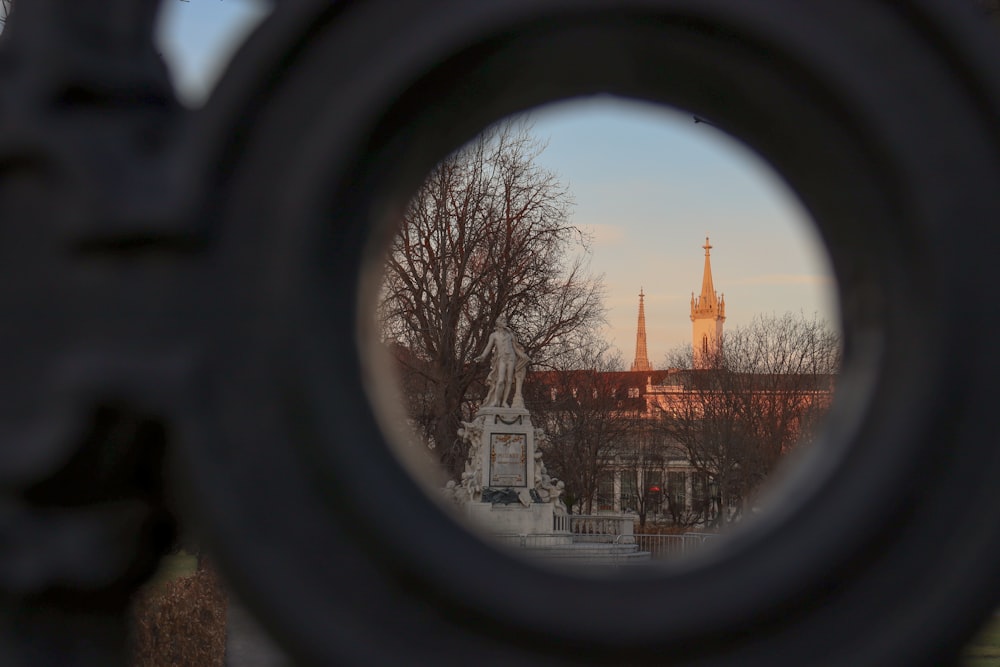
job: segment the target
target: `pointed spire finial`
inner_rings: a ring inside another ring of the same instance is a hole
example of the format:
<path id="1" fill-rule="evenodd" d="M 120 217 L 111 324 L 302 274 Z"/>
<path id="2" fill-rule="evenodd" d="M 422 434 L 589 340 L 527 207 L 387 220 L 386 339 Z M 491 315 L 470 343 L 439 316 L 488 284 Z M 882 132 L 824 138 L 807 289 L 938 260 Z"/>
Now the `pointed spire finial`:
<path id="1" fill-rule="evenodd" d="M 631 371 L 648 371 L 652 370 L 648 360 L 644 307 L 644 290 L 641 286 L 639 296 L 639 303 L 637 327 L 636 348 L 635 358 L 631 367 Z"/>
<path id="2" fill-rule="evenodd" d="M 703 275 L 703 282 L 700 301 L 701 307 L 714 308 L 717 302 L 717 295 L 714 289 L 710 259 L 710 251 L 712 248 L 707 234 L 704 247 L 705 251 L 705 261 Z"/>

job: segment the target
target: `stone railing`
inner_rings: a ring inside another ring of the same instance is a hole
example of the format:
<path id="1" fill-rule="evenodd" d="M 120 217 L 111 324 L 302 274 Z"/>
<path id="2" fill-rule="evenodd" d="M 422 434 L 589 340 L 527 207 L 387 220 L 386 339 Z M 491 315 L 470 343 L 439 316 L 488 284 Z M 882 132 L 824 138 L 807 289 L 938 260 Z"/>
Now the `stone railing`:
<path id="1" fill-rule="evenodd" d="M 617 537 L 623 535 L 631 535 L 633 531 L 633 518 L 628 516 L 614 515 L 570 515 L 570 530 L 574 535 L 585 536 L 592 536 L 595 541 L 613 541 Z"/>
<path id="2" fill-rule="evenodd" d="M 553 531 L 556 533 L 570 533 L 570 516 L 565 514 L 553 514 Z"/>

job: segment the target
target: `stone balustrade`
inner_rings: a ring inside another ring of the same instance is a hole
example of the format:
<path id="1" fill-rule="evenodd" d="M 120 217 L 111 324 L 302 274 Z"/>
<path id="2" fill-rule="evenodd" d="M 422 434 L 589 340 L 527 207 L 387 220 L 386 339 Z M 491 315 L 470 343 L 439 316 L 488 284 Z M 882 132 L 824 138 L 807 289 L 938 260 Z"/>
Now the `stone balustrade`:
<path id="1" fill-rule="evenodd" d="M 581 541 L 588 538 L 594 541 L 613 541 L 619 536 L 633 534 L 633 518 L 629 516 L 613 515 L 570 515 L 570 530 L 574 536 L 580 536 Z"/>

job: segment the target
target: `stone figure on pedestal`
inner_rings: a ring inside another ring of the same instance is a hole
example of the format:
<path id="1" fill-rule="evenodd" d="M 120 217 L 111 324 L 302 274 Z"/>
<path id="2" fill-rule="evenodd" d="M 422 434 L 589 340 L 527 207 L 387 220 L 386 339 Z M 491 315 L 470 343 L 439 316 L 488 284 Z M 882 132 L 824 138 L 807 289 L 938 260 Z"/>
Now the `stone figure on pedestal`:
<path id="1" fill-rule="evenodd" d="M 507 407 L 524 408 L 522 388 L 530 359 L 508 326 L 506 318 L 502 315 L 497 318 L 495 330 L 490 336 L 483 353 L 476 358 L 477 363 L 487 359 L 492 349 L 493 355 L 490 373 L 487 379 L 488 391 L 480 407 Z M 513 387 L 514 393 L 512 401 L 508 404 L 508 397 Z"/>
<path id="2" fill-rule="evenodd" d="M 446 496 L 459 505 L 473 522 L 494 534 L 545 535 L 549 541 L 570 540 L 566 508 L 560 497 L 566 486 L 547 472 L 537 445 L 544 442 L 544 433 L 535 428 L 523 400 L 522 389 L 530 359 L 509 327 L 505 317 L 499 316 L 483 352 L 475 360 L 481 362 L 492 356 L 486 396 L 471 422 L 462 422 L 458 434 L 468 446 L 468 455 L 461 479 L 449 482 L 444 490 Z"/>
<path id="3" fill-rule="evenodd" d="M 538 557 L 558 561 L 561 568 L 570 558 L 575 563 L 588 565 L 599 562 L 617 564 L 622 558 L 649 559 L 649 552 L 639 552 L 636 544 L 586 543 L 586 556 L 582 558 L 565 501 L 566 484 L 549 473 L 542 456 L 548 442 L 544 431 L 535 427 L 523 400 L 522 389 L 530 359 L 509 327 L 505 317 L 499 316 L 483 352 L 475 360 L 480 363 L 492 355 L 486 395 L 471 421 L 462 421 L 458 434 L 468 451 L 464 469 L 459 480 L 448 481 L 442 493 L 476 529 L 499 538 L 508 546 L 514 538 L 521 548 Z"/>

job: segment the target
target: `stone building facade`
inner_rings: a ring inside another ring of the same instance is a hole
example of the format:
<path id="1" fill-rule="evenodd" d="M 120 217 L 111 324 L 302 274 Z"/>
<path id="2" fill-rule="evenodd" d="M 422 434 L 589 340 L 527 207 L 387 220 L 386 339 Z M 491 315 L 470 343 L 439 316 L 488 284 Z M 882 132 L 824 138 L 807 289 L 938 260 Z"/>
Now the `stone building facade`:
<path id="1" fill-rule="evenodd" d="M 644 291 L 640 289 L 635 356 L 629 372 L 549 371 L 532 373 L 535 400 L 546 403 L 538 413 L 554 410 L 590 409 L 592 414 L 625 416 L 630 420 L 628 430 L 619 430 L 615 442 L 600 450 L 601 462 L 591 513 L 637 513 L 642 519 L 694 526 L 712 525 L 728 514 L 741 512 L 746 498 L 737 491 L 741 482 L 723 468 L 741 469 L 738 462 L 712 459 L 712 452 L 704 454 L 683 431 L 710 430 L 711 422 L 727 409 L 781 414 L 786 423 L 769 440 L 759 433 L 742 433 L 723 443 L 724 436 L 706 446 L 732 447 L 736 456 L 743 456 L 743 475 L 757 474 L 749 465 L 770 466 L 793 445 L 809 421 L 830 403 L 834 376 L 787 377 L 740 375 L 736 380 L 746 406 L 726 406 L 726 402 L 739 393 L 726 385 L 726 370 L 711 368 L 722 341 L 726 299 L 715 291 L 711 263 L 711 244 L 706 237 L 701 293 L 691 298 L 693 368 L 655 370 L 649 362 L 646 337 Z M 758 451 L 735 451 L 749 446 L 770 448 L 770 459 L 764 461 Z"/>

